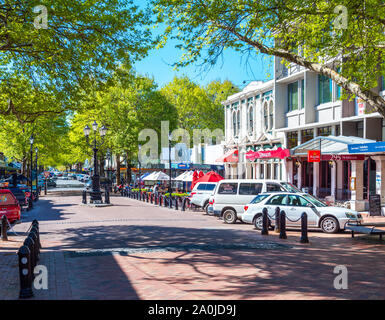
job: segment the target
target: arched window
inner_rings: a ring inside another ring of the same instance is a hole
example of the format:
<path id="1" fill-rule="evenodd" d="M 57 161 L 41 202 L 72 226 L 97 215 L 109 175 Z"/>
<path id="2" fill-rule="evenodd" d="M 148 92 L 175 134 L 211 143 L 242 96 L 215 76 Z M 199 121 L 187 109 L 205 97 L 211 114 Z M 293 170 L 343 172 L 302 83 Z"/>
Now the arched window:
<path id="1" fill-rule="evenodd" d="M 249 132 L 253 132 L 254 128 L 254 120 L 253 122 L 254 116 L 254 111 L 253 107 L 250 107 L 249 110 L 248 118 L 249 122 Z"/>
<path id="2" fill-rule="evenodd" d="M 241 123 L 240 116 L 240 109 L 237 113 L 237 134 L 241 133 L 240 132 L 240 124 L 241 126 L 240 121 Z"/>
<path id="3" fill-rule="evenodd" d="M 271 99 L 269 107 L 269 130 L 272 130 L 273 128 L 273 123 L 274 119 L 273 117 L 274 113 L 273 106 L 274 108 L 273 103 L 273 102 Z"/>
<path id="4" fill-rule="evenodd" d="M 233 119 L 232 123 L 233 129 L 233 135 L 236 136 L 237 134 L 237 113 L 235 112 L 233 112 Z"/>
<path id="5" fill-rule="evenodd" d="M 264 128 L 265 132 L 269 130 L 269 114 L 268 105 L 266 101 L 264 104 L 263 110 L 264 120 Z"/>

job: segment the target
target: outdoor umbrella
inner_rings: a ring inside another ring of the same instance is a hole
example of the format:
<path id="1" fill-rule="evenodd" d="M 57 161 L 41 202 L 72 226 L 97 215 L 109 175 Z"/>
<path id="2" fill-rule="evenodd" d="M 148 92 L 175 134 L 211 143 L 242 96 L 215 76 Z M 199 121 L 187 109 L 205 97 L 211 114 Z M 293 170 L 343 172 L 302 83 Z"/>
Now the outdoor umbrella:
<path id="1" fill-rule="evenodd" d="M 159 181 L 170 180 L 170 176 L 169 176 L 166 174 L 160 171 L 161 172 L 158 172 L 153 175 L 152 180 Z"/>
<path id="2" fill-rule="evenodd" d="M 186 175 L 184 176 L 182 181 L 185 182 L 192 182 L 193 180 L 193 173 L 195 172 L 191 171 L 186 172 Z"/>
<path id="3" fill-rule="evenodd" d="M 176 177 L 174 180 L 177 181 L 183 181 L 183 179 L 187 176 L 188 172 L 189 171 L 186 171 Z"/>
<path id="4" fill-rule="evenodd" d="M 148 172 L 146 173 L 144 173 L 140 178 L 140 180 L 142 180 L 146 177 L 150 175 L 150 173 Z"/>
<path id="5" fill-rule="evenodd" d="M 203 171 L 200 171 L 198 177 L 200 178 L 204 176 L 204 175 Z"/>
<path id="6" fill-rule="evenodd" d="M 154 179 L 155 174 L 159 173 L 158 172 L 154 172 L 148 175 L 144 178 L 141 180 L 148 181 L 156 181 L 156 179 Z"/>
<path id="7" fill-rule="evenodd" d="M 224 178 L 215 172 L 214 171 L 210 171 L 205 175 L 201 177 L 195 181 L 193 183 L 192 188 L 199 182 L 218 182 L 224 179 Z"/>

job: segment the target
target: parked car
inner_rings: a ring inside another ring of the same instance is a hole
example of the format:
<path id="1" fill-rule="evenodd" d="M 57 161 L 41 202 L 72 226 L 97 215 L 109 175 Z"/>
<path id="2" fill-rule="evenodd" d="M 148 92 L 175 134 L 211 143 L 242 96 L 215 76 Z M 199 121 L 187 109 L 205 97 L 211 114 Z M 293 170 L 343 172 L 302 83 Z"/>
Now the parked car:
<path id="1" fill-rule="evenodd" d="M 8 190 L 14 195 L 18 202 L 18 203 L 21 207 L 27 204 L 26 195 L 24 189 L 24 185 L 19 185 L 15 186 L 11 185 L 9 185 L 3 189 L 0 189 L 1 190 Z"/>
<path id="2" fill-rule="evenodd" d="M 0 217 L 1 219 L 4 214 L 6 216 L 10 224 L 13 224 L 21 220 L 21 208 L 16 198 L 9 189 L 0 189 Z"/>
<path id="3" fill-rule="evenodd" d="M 191 192 L 190 199 L 191 203 L 192 203 L 197 206 L 202 207 L 205 212 L 208 213 L 209 201 L 210 196 L 212 195 L 218 183 L 216 182 L 200 182 L 196 184 Z"/>
<path id="4" fill-rule="evenodd" d="M 56 182 L 52 179 L 47 179 L 47 187 L 56 187 L 57 186 Z"/>
<path id="5" fill-rule="evenodd" d="M 245 211 L 242 217 L 242 222 L 253 224 L 258 230 L 262 229 L 262 212 L 263 208 L 267 208 L 269 217 L 269 223 L 272 227 L 276 224 L 274 218 L 276 206 L 285 211 L 287 219 L 285 224 L 289 227 L 301 227 L 301 214 L 306 211 L 308 222 L 308 228 L 321 228 L 324 233 L 336 233 L 341 230 L 343 230 L 348 222 L 353 222 L 357 224 L 361 224 L 363 220 L 361 214 L 353 210 L 339 207 L 328 206 L 314 197 L 306 193 L 293 194 L 291 193 L 266 193 L 256 196 L 251 203 L 245 206 Z"/>
<path id="6" fill-rule="evenodd" d="M 301 193 L 301 191 L 293 185 L 285 181 L 275 180 L 265 180 L 243 179 L 235 179 L 231 180 L 223 180 L 219 182 L 214 192 L 214 195 L 212 201 L 212 209 L 208 208 L 208 212 L 212 210 L 214 215 L 222 218 L 227 223 L 236 223 L 237 220 L 241 220 L 245 205 L 251 202 L 258 194 L 266 192 L 284 192 Z"/>

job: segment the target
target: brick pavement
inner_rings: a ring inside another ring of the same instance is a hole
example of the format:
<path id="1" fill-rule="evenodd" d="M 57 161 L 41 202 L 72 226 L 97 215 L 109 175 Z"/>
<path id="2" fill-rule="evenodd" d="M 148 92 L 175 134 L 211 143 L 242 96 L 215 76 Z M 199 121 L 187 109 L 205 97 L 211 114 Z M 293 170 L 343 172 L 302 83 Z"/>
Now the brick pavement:
<path id="1" fill-rule="evenodd" d="M 385 299 L 383 284 L 385 277 L 382 267 L 385 252 L 384 245 L 375 238 L 363 236 L 353 239 L 346 233 L 327 235 L 317 231 L 309 234 L 311 244 L 299 245 L 299 231 L 288 231 L 288 240 L 279 240 L 277 235 L 273 233 L 266 237 L 262 236 L 249 225 L 242 224 L 228 225 L 217 219 L 198 212 L 179 212 L 126 198 L 112 197 L 113 208 L 91 208 L 79 205 L 80 197 L 49 197 L 41 198 L 35 209 L 25 215 L 22 223 L 14 228 L 21 236 L 9 238 L 13 241 L 5 244 L 0 242 L 0 281 L 7 284 L 0 288 L 0 299 L 17 299 L 18 289 L 17 258 L 15 254 L 31 221 L 35 218 L 39 219 L 43 249 L 40 263 L 46 265 L 49 271 L 49 290 L 35 291 L 35 299 L 153 299 L 157 300 L 200 299 Z M 333 267 L 341 264 L 347 266 L 349 271 L 349 290 L 335 290 L 332 285 L 334 280 Z M 221 249 L 220 245 L 252 243 L 262 244 L 268 241 L 289 246 L 276 249 Z M 218 249 L 208 250 L 187 250 L 195 245 L 218 245 Z M 162 250 L 166 246 L 188 249 L 177 251 Z M 138 250 L 117 253 L 118 248 Z M 159 251 L 141 251 L 143 248 L 155 248 Z"/>

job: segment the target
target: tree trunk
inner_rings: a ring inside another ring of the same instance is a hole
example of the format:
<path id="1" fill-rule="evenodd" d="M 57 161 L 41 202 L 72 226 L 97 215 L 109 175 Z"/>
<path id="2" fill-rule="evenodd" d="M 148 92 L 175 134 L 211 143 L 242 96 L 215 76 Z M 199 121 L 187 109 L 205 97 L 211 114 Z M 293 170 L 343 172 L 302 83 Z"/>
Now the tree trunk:
<path id="1" fill-rule="evenodd" d="M 120 169 L 121 167 L 120 158 L 120 154 L 116 154 L 116 181 L 117 185 L 120 185 L 121 184 L 120 171 L 121 173 Z"/>

